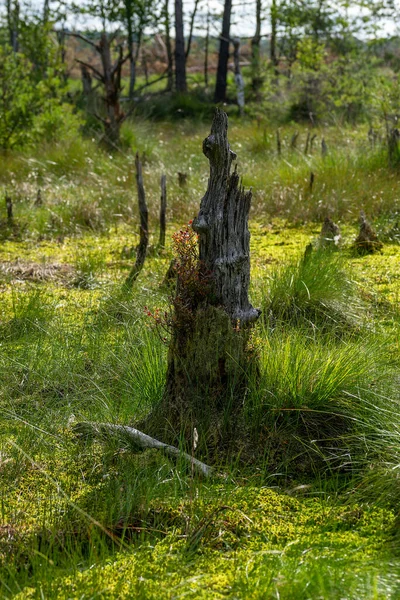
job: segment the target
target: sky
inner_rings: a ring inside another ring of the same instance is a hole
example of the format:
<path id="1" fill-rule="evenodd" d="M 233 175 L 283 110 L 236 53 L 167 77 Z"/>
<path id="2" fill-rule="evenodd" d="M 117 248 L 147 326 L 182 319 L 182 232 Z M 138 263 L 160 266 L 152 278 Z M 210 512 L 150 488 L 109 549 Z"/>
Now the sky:
<path id="1" fill-rule="evenodd" d="M 248 37 L 254 35 L 255 27 L 255 0 L 234 0 L 234 5 L 231 32 L 231 36 Z M 223 9 L 223 0 L 200 0 L 199 13 L 204 15 L 207 11 L 207 7 L 209 6 L 211 13 L 221 14 Z M 100 27 L 100 23 L 96 22 L 96 19 L 82 18 L 78 18 L 71 16 L 67 24 L 70 28 L 95 27 Z M 263 10 L 265 19 L 262 26 L 262 35 L 268 35 L 270 31 L 268 16 L 268 8 L 270 4 L 269 0 L 264 0 L 263 5 Z M 387 19 L 381 23 L 381 31 L 388 35 L 394 35 L 398 26 L 391 20 Z M 188 23 L 194 4 L 194 0 L 184 0 L 184 9 L 186 24 L 186 34 L 188 31 Z M 361 9 L 353 4 L 348 8 L 350 17 L 362 17 Z M 25 0 L 25 4 L 37 9 L 41 10 L 43 6 L 43 0 Z M 211 34 L 217 37 L 219 33 L 217 22 L 212 28 Z M 200 23 L 194 32 L 201 35 L 204 31 Z M 170 0 L 170 5 L 172 10 L 174 0 Z M 79 0 L 75 0 L 75 4 L 79 4 Z M 57 5 L 57 2 L 52 2 L 53 5 Z M 399 12 L 399 25 L 400 23 L 400 10 Z"/>

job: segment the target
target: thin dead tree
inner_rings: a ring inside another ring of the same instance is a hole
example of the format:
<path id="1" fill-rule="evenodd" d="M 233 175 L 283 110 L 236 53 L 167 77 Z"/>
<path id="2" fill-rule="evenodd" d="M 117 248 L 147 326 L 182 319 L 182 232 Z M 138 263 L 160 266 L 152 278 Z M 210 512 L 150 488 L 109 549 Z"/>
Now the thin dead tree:
<path id="1" fill-rule="evenodd" d="M 100 82 L 104 87 L 105 117 L 96 112 L 93 113 L 97 119 L 102 122 L 104 129 L 104 139 L 110 146 L 114 148 L 118 147 L 120 139 L 120 129 L 122 124 L 129 115 L 129 112 L 125 113 L 121 108 L 120 103 L 122 68 L 124 64 L 130 57 L 130 53 L 123 55 L 123 51 L 120 45 L 117 58 L 113 61 L 111 54 L 111 45 L 112 37 L 110 37 L 103 31 L 100 37 L 100 41 L 96 43 L 81 34 L 73 32 L 69 34 L 88 43 L 99 54 L 101 61 L 102 69 L 101 71 L 91 64 L 78 59 L 77 62 L 85 68 L 90 70 L 94 78 Z"/>
<path id="2" fill-rule="evenodd" d="M 236 37 L 232 39 L 234 50 L 233 56 L 234 62 L 234 67 L 235 81 L 237 93 L 237 101 L 239 108 L 240 115 L 242 116 L 244 111 L 245 101 L 245 91 L 244 80 L 241 72 L 240 61 L 240 38 Z"/>
<path id="3" fill-rule="evenodd" d="M 161 177 L 161 187 L 160 210 L 160 227 L 159 248 L 165 248 L 166 228 L 166 217 L 167 199 L 167 195 L 166 176 L 164 173 Z"/>
<path id="4" fill-rule="evenodd" d="M 278 11 L 277 4 L 276 0 L 272 0 L 270 11 L 270 23 L 271 27 L 270 46 L 270 58 L 272 66 L 274 71 L 275 77 L 279 77 L 279 62 L 277 52 L 277 42 L 278 34 L 277 36 L 278 22 Z"/>
<path id="5" fill-rule="evenodd" d="M 232 7 L 232 0 L 225 0 L 224 5 L 222 32 L 220 38 L 220 44 L 218 62 L 216 81 L 215 94 L 215 103 L 224 102 L 226 99 L 227 77 L 228 69 L 229 49 L 230 39 L 230 31 Z"/>
<path id="6" fill-rule="evenodd" d="M 280 130 L 278 129 L 276 133 L 277 150 L 278 156 L 281 156 L 282 150 L 282 146 L 280 134 Z"/>
<path id="7" fill-rule="evenodd" d="M 210 11 L 209 6 L 208 4 L 207 15 L 206 34 L 205 38 L 204 61 L 204 79 L 205 87 L 207 90 L 209 82 L 208 77 L 208 68 L 209 50 L 210 28 Z"/>
<path id="8" fill-rule="evenodd" d="M 259 94 L 259 92 L 262 82 L 260 64 L 260 53 L 261 31 L 261 20 L 262 0 L 256 0 L 256 28 L 254 36 L 251 41 L 251 68 L 252 88 L 257 97 Z"/>
<path id="9" fill-rule="evenodd" d="M 169 0 L 165 0 L 163 11 L 164 15 L 165 37 L 166 52 L 167 64 L 167 91 L 171 91 L 173 88 L 173 55 L 171 39 L 170 30 L 169 4 Z"/>
<path id="10" fill-rule="evenodd" d="M 7 24 L 10 45 L 14 53 L 17 53 L 19 50 L 19 35 L 20 13 L 20 4 L 18 0 L 6 0 Z"/>
<path id="11" fill-rule="evenodd" d="M 5 202 L 7 217 L 7 224 L 10 226 L 14 225 L 13 224 L 13 204 L 11 196 L 10 197 L 7 193 L 5 197 Z"/>
<path id="12" fill-rule="evenodd" d="M 182 0 L 175 0 L 175 81 L 176 91 L 183 93 L 187 91 L 186 70 L 186 58 L 184 36 L 183 13 L 183 4 Z"/>
<path id="13" fill-rule="evenodd" d="M 188 39 L 186 51 L 185 56 L 186 62 L 190 53 L 193 36 L 194 27 L 195 19 L 197 12 L 198 7 L 200 0 L 195 0 L 194 7 L 191 15 L 190 22 Z"/>
<path id="14" fill-rule="evenodd" d="M 149 241 L 148 222 L 148 210 L 145 197 L 145 192 L 143 183 L 142 166 L 138 153 L 136 153 L 135 161 L 139 211 L 140 219 L 140 238 L 136 253 L 136 261 L 127 278 L 125 284 L 127 287 L 131 287 L 142 269 L 145 261 Z"/>

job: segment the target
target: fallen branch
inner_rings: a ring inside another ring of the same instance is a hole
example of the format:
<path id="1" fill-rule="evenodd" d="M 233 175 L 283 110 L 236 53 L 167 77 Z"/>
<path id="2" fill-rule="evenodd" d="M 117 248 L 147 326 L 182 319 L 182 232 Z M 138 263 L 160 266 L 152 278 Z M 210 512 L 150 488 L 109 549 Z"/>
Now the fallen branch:
<path id="1" fill-rule="evenodd" d="M 81 422 L 74 425 L 72 429 L 77 436 L 106 436 L 112 434 L 119 433 L 127 437 L 129 441 L 135 445 L 140 449 L 154 448 L 162 451 L 167 455 L 174 458 L 182 458 L 186 461 L 188 461 L 194 470 L 206 477 L 209 477 L 215 474 L 214 468 L 209 466 L 190 455 L 173 446 L 164 443 L 132 427 L 107 423 Z"/>

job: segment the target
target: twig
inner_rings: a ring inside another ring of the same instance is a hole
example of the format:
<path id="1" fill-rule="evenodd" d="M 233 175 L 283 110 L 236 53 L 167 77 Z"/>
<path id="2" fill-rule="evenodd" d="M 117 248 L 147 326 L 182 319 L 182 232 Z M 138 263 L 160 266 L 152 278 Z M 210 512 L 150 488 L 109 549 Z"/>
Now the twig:
<path id="1" fill-rule="evenodd" d="M 75 434 L 80 436 L 89 435 L 94 435 L 103 436 L 109 434 L 120 433 L 124 435 L 139 448 L 145 449 L 150 448 L 159 449 L 169 456 L 176 458 L 182 458 L 190 463 L 195 470 L 206 477 L 212 476 L 215 472 L 214 468 L 204 463 L 173 446 L 164 443 L 132 427 L 107 423 L 85 422 L 79 422 L 72 427 Z"/>

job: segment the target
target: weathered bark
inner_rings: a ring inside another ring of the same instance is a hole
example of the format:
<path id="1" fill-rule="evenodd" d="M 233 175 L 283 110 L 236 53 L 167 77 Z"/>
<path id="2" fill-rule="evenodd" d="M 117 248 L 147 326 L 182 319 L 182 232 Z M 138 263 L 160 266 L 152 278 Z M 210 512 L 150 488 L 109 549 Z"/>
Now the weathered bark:
<path id="1" fill-rule="evenodd" d="M 214 468 L 206 464 L 173 446 L 164 443 L 132 427 L 108 423 L 86 422 L 81 422 L 73 425 L 73 432 L 80 437 L 101 437 L 106 438 L 119 436 L 122 440 L 125 439 L 134 450 L 144 450 L 154 448 L 160 450 L 173 459 L 182 459 L 190 465 L 192 470 L 205 477 L 209 477 L 215 474 Z"/>
<path id="2" fill-rule="evenodd" d="M 251 199 L 251 191 L 245 192 L 239 182 L 237 171 L 230 173 L 232 161 L 236 158 L 236 154 L 230 150 L 227 135 L 228 122 L 227 115 L 221 110 L 216 110 L 210 134 L 203 142 L 203 152 L 210 162 L 210 175 L 207 191 L 201 202 L 200 211 L 193 224 L 193 228 L 199 235 L 199 259 L 208 272 L 212 273 L 213 285 L 213 292 L 216 302 L 221 305 L 233 321 L 239 320 L 243 324 L 255 321 L 260 312 L 252 307 L 248 298 L 248 291 L 250 280 L 250 258 L 248 221 Z"/>
<path id="3" fill-rule="evenodd" d="M 183 93 L 187 91 L 186 72 L 186 62 L 184 38 L 183 15 L 183 5 L 182 0 L 175 0 L 175 79 L 176 91 Z"/>
<path id="4" fill-rule="evenodd" d="M 233 56 L 234 60 L 234 64 L 235 82 L 237 90 L 237 101 L 239 108 L 240 115 L 244 115 L 243 114 L 245 102 L 244 82 L 240 66 L 240 38 L 236 37 L 232 41 L 234 48 L 234 52 Z"/>
<path id="5" fill-rule="evenodd" d="M 140 219 L 140 240 L 137 248 L 136 261 L 126 281 L 126 286 L 131 286 L 138 276 L 143 267 L 145 261 L 147 250 L 149 237 L 148 230 L 148 210 L 145 198 L 145 193 L 142 174 L 142 165 L 137 152 L 135 160 L 137 189 L 138 193 L 138 200 Z"/>
<path id="6" fill-rule="evenodd" d="M 235 155 L 230 149 L 227 137 L 227 116 L 223 111 L 217 110 L 212 124 L 211 133 L 203 142 L 203 151 L 210 163 L 210 175 L 207 191 L 201 202 L 200 210 L 192 225 L 199 237 L 198 294 L 187 303 L 184 275 L 178 265 L 172 337 L 169 349 L 166 386 L 162 402 L 141 427 L 164 439 L 175 440 L 181 438 L 189 439 L 194 427 L 199 431 L 201 448 L 211 451 L 222 444 L 234 442 L 236 429 L 240 426 L 240 411 L 250 375 L 255 373 L 257 363 L 248 351 L 249 327 L 261 314 L 251 304 L 248 297 L 250 278 L 250 263 L 248 219 L 252 192 L 245 192 L 240 184 L 237 172 L 230 172 Z"/>
<path id="7" fill-rule="evenodd" d="M 232 5 L 232 0 L 225 0 L 224 5 L 222 32 L 220 39 L 220 45 L 218 62 L 215 93 L 215 102 L 225 102 L 226 98 L 227 79 L 229 54 L 230 32 Z"/>
<path id="8" fill-rule="evenodd" d="M 161 177 L 161 190 L 160 213 L 160 227 L 159 248 L 165 248 L 166 226 L 166 217 L 167 197 L 166 176 L 164 173 Z"/>

